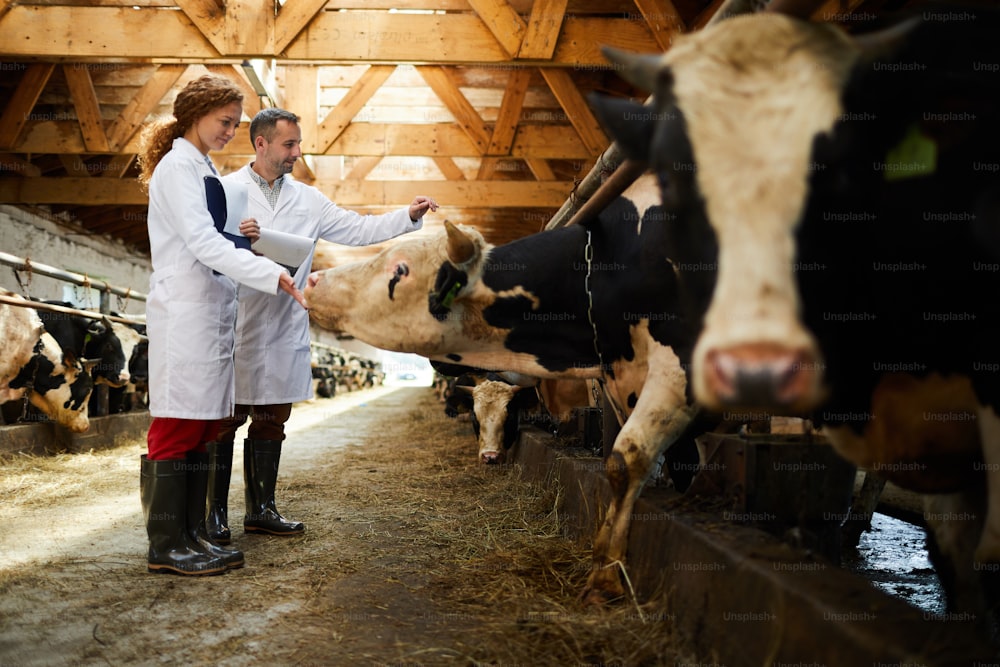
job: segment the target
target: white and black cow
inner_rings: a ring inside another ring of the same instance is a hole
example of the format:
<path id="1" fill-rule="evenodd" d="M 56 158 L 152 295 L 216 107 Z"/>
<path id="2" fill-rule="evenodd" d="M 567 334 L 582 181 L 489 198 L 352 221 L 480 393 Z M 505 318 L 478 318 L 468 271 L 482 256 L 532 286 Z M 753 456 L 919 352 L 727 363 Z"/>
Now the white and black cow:
<path id="1" fill-rule="evenodd" d="M 120 342 L 124 356 L 127 360 L 128 382 L 121 387 L 110 387 L 108 397 L 109 413 L 125 412 L 145 408 L 148 404 L 148 341 L 145 324 L 127 324 L 112 322 L 113 329 Z M 112 315 L 121 316 L 112 311 Z"/>
<path id="2" fill-rule="evenodd" d="M 65 355 L 53 337 L 46 332 L 36 311 L 26 307 L 0 304 L 0 338 L 3 342 L 3 353 L 0 357 L 0 403 L 17 400 L 27 397 L 28 401 L 58 423 L 75 432 L 83 432 L 89 428 L 87 404 L 93 385 L 91 378 L 83 369 L 80 361 L 71 354 Z M 7 293 L 7 298 L 20 298 Z"/>
<path id="3" fill-rule="evenodd" d="M 596 603 L 622 595 L 619 565 L 624 561 L 630 517 L 635 501 L 661 453 L 684 434 L 695 413 L 688 395 L 684 362 L 691 348 L 686 325 L 678 315 L 676 275 L 665 257 L 644 253 L 648 232 L 660 229 L 653 220 L 661 214 L 655 182 L 643 178 L 595 219 L 582 224 L 540 233 L 498 247 L 488 244 L 476 230 L 445 223 L 445 232 L 423 238 L 399 240 L 371 260 L 311 274 L 307 288 L 311 316 L 320 326 L 347 333 L 377 347 L 485 369 L 513 371 L 540 378 L 600 379 L 623 427 L 605 464 L 614 499 L 594 540 L 594 565 L 584 597 Z"/>
<path id="4" fill-rule="evenodd" d="M 651 107 L 609 100 L 595 102 L 605 122 L 630 157 L 646 162 L 658 175 L 669 223 L 665 230 L 687 307 L 702 328 L 693 355 L 692 383 L 697 401 L 715 410 L 807 411 L 845 458 L 915 491 L 930 492 L 927 518 L 944 556 L 942 578 L 966 582 L 950 593 L 955 608 L 981 608 L 983 588 L 975 576 L 1000 564 L 1000 246 L 1000 54 L 997 12 L 953 7 L 922 12 L 886 29 L 853 38 L 834 25 L 807 23 L 774 14 L 736 17 L 680 39 L 663 56 L 639 56 L 607 51 L 625 77 L 654 93 Z"/>
<path id="5" fill-rule="evenodd" d="M 446 398 L 445 413 L 452 417 L 468 412 L 478 446 L 477 459 L 484 464 L 499 464 L 505 461 L 507 450 L 511 448 L 517 439 L 520 427 L 522 412 L 538 406 L 538 396 L 533 386 L 524 386 L 512 382 L 500 374 L 491 372 L 465 373 L 458 377 L 452 387 L 452 395 Z"/>
<path id="6" fill-rule="evenodd" d="M 93 318 L 69 313 L 40 310 L 39 314 L 47 332 L 55 338 L 65 354 L 72 354 L 75 358 L 88 360 L 89 369 L 95 383 L 102 383 L 114 387 L 124 387 L 129 381 L 128 364 L 135 348 L 143 338 L 139 333 L 129 326 L 103 318 Z M 75 308 L 72 303 L 60 301 L 47 301 L 43 303 L 66 308 Z"/>

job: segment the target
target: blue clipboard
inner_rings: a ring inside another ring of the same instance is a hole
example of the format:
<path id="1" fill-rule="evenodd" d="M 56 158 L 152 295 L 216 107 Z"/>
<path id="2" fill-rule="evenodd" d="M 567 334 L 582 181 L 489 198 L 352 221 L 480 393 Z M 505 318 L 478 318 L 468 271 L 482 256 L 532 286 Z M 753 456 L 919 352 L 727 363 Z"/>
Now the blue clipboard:
<path id="1" fill-rule="evenodd" d="M 207 205 L 218 233 L 231 241 L 236 248 L 251 249 L 251 240 L 247 237 L 239 235 L 230 234 L 224 231 L 228 214 L 225 191 L 222 182 L 215 176 L 204 176 Z"/>

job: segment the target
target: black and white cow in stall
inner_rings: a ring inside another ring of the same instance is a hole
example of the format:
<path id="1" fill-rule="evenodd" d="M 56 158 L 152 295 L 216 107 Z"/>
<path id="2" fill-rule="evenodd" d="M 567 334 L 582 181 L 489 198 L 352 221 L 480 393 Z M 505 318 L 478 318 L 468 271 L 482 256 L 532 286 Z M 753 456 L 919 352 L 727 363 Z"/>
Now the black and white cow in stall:
<path id="1" fill-rule="evenodd" d="M 701 323 L 690 376 L 698 403 L 715 410 L 807 411 L 844 458 L 925 496 L 932 551 L 953 609 L 983 611 L 988 583 L 979 577 L 1000 568 L 1000 250 L 1000 46 L 996 39 L 1000 21 L 995 10 L 944 6 L 853 38 L 834 25 L 806 23 L 774 13 L 737 17 L 681 38 L 661 57 L 606 51 L 624 77 L 654 93 L 649 108 L 614 100 L 594 101 L 606 125 L 631 158 L 643 161 L 658 174 L 667 218 L 667 239 L 689 315 Z"/>
<path id="2" fill-rule="evenodd" d="M 47 331 L 59 344 L 65 354 L 71 354 L 79 359 L 86 359 L 91 362 L 90 372 L 95 383 L 102 383 L 114 387 L 122 387 L 130 380 L 127 365 L 132 350 L 139 340 L 138 333 L 121 324 L 114 323 L 105 317 L 100 319 L 65 313 L 40 310 L 39 315 Z M 76 308 L 72 303 L 61 301 L 45 301 L 44 303 L 65 308 Z M 127 356 L 125 348 L 126 343 L 130 344 Z"/>
<path id="3" fill-rule="evenodd" d="M 113 329 L 121 344 L 124 355 L 127 360 L 128 381 L 123 387 L 110 387 L 109 392 L 109 413 L 125 412 L 145 408 L 148 404 L 148 341 L 145 324 L 126 324 L 118 322 L 112 322 Z"/>
<path id="4" fill-rule="evenodd" d="M 623 595 L 619 566 L 624 560 L 632 507 L 661 453 L 686 433 L 695 411 L 688 396 L 685 368 L 693 341 L 678 311 L 676 274 L 665 257 L 643 252 L 661 228 L 653 220 L 661 215 L 655 181 L 643 177 L 593 221 L 543 232 L 500 246 L 489 245 L 476 230 L 445 222 L 446 231 L 429 237 L 399 240 L 369 261 L 336 267 L 310 276 L 307 287 L 311 316 L 321 326 L 350 334 L 374 346 L 483 369 L 513 371 L 540 378 L 601 379 L 622 427 L 605 465 L 614 498 L 594 539 L 594 565 L 584 595 L 589 602 L 601 602 Z"/>
<path id="5" fill-rule="evenodd" d="M 79 360 L 71 354 L 64 354 L 55 339 L 46 332 L 36 310 L 0 303 L 0 338 L 3 342 L 3 353 L 0 357 L 0 403 L 20 400 L 24 398 L 56 422 L 75 432 L 83 432 L 89 428 L 87 404 L 93 385 L 91 377 L 84 370 Z M 20 298 L 7 293 L 8 298 Z"/>

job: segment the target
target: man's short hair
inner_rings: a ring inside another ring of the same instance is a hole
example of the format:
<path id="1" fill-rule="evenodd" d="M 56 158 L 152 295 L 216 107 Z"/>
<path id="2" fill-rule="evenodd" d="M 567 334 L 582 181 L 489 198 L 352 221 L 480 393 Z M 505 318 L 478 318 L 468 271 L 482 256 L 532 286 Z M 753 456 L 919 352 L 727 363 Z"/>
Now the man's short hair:
<path id="1" fill-rule="evenodd" d="M 277 108 L 265 108 L 255 115 L 250 124 L 250 136 L 252 144 L 256 145 L 256 138 L 262 135 L 268 142 L 272 141 L 278 120 L 284 120 L 298 125 L 300 118 L 292 112 Z"/>

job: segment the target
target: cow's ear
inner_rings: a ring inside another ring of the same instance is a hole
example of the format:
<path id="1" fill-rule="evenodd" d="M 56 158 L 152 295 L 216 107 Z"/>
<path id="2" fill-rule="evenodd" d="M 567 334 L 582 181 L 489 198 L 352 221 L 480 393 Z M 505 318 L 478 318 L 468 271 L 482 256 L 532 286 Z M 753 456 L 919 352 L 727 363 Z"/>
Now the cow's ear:
<path id="1" fill-rule="evenodd" d="M 447 233 L 448 241 L 447 253 L 450 261 L 458 267 L 469 262 L 475 258 L 477 254 L 477 250 L 475 242 L 471 237 L 458 228 L 452 223 L 446 220 L 444 223 Z"/>
<path id="2" fill-rule="evenodd" d="M 655 115 L 651 109 L 631 101 L 591 94 L 589 98 L 590 105 L 595 111 L 600 121 L 628 158 L 644 163 L 649 161 L 652 141 L 655 130 Z"/>

